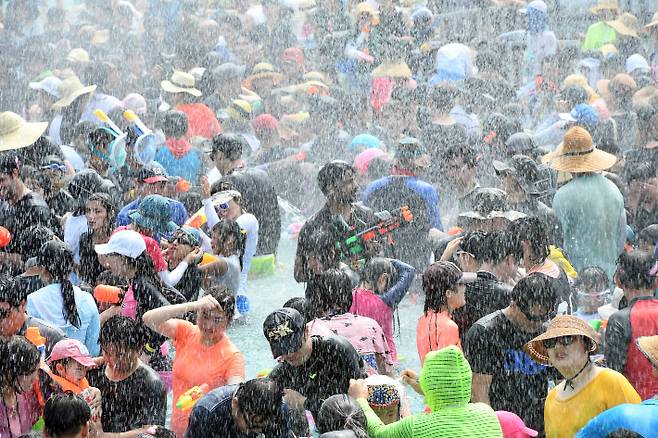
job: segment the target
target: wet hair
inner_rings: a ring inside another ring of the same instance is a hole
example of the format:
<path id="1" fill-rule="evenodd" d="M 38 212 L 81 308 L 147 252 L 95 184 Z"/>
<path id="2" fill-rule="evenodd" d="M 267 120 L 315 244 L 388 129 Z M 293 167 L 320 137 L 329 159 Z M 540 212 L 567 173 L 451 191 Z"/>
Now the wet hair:
<path id="1" fill-rule="evenodd" d="M 616 274 L 623 289 L 655 289 L 656 281 L 656 277 L 649 274 L 655 264 L 654 255 L 645 251 L 637 250 L 629 253 L 624 252 L 620 255 L 617 261 L 617 267 Z"/>
<path id="2" fill-rule="evenodd" d="M 477 163 L 477 157 L 476 153 L 474 149 L 468 145 L 462 144 L 456 144 L 448 147 L 443 153 L 441 157 L 443 162 L 444 162 L 456 159 L 462 159 L 466 167 L 471 168 L 475 168 Z"/>
<path id="3" fill-rule="evenodd" d="M 292 308 L 298 311 L 304 318 L 305 322 L 310 322 L 307 313 L 307 301 L 305 297 L 293 297 L 285 302 L 282 307 Z"/>
<path id="4" fill-rule="evenodd" d="M 368 283 L 374 287 L 382 274 L 389 274 L 389 285 L 393 283 L 397 276 L 397 271 L 389 259 L 381 257 L 374 257 L 365 264 L 361 277 L 361 281 Z"/>
<path id="5" fill-rule="evenodd" d="M 538 305 L 543 308 L 553 310 L 557 306 L 559 294 L 557 280 L 540 273 L 533 273 L 523 278 L 516 284 L 511 292 L 510 299 L 521 309 L 529 309 L 534 305 Z"/>
<path id="6" fill-rule="evenodd" d="M 232 322 L 235 312 L 235 298 L 232 293 L 230 293 L 224 285 L 214 285 L 205 293 L 215 298 L 220 305 L 225 315 L 228 326 Z"/>
<path id="7" fill-rule="evenodd" d="M 439 268 L 438 264 L 434 263 L 429 266 L 422 276 L 422 285 L 425 295 L 424 312 L 437 312 L 447 305 L 447 292 L 458 283 L 451 283 L 449 278 L 445 278 L 448 274 L 443 268 Z"/>
<path id="8" fill-rule="evenodd" d="M 337 309 L 339 313 L 344 313 L 348 312 L 352 304 L 352 286 L 350 277 L 347 273 L 339 269 L 332 268 L 312 277 L 309 281 L 309 286 L 315 291 L 314 298 L 309 301 L 309 307 L 315 315 L 325 313 L 333 309 Z"/>
<path id="9" fill-rule="evenodd" d="M 525 217 L 512 222 L 508 228 L 508 231 L 512 237 L 515 250 L 515 257 L 519 260 L 523 260 L 523 249 L 522 242 L 528 240 L 533 257 L 533 262 L 540 263 L 544 261 L 548 256 L 550 252 L 549 247 L 549 239 L 546 224 L 536 217 Z"/>
<path id="10" fill-rule="evenodd" d="M 177 438 L 176 433 L 162 426 L 155 426 L 155 434 L 147 433 L 138 434 L 138 438 Z"/>
<path id="11" fill-rule="evenodd" d="M 574 287 L 583 290 L 587 290 L 602 291 L 608 288 L 609 284 L 609 279 L 606 273 L 602 268 L 595 266 L 591 266 L 585 268 L 580 271 L 574 283 Z"/>
<path id="12" fill-rule="evenodd" d="M 345 394 L 337 394 L 326 399 L 323 403 L 318 413 L 317 422 L 317 428 L 319 433 L 324 433 L 342 430 L 349 430 L 353 432 L 357 438 L 368 438 L 366 417 L 362 409 L 353 398 Z"/>
<path id="13" fill-rule="evenodd" d="M 223 153 L 226 159 L 231 160 L 237 160 L 241 158 L 245 147 L 245 142 L 243 138 L 235 134 L 229 133 L 216 135 L 212 139 L 212 148 L 211 157 L 214 158 L 217 153 Z"/>
<path id="14" fill-rule="evenodd" d="M 93 201 L 100 203 L 106 211 L 106 220 L 105 224 L 107 232 L 111 232 L 114 228 L 114 225 L 118 211 L 116 204 L 113 201 L 110 195 L 105 193 L 98 192 L 93 194 L 87 199 L 86 203 Z"/>
<path id="15" fill-rule="evenodd" d="M 117 256 L 122 258 L 129 266 L 135 269 L 137 275 L 145 277 L 153 283 L 156 287 L 163 288 L 164 286 L 155 267 L 152 259 L 147 251 L 143 251 L 137 258 L 133 258 L 117 254 Z"/>
<path id="16" fill-rule="evenodd" d="M 22 336 L 15 335 L 0 341 L 0 348 L 3 359 L 0 363 L 0 390 L 4 390 L 8 388 L 15 388 L 17 378 L 32 373 L 38 369 L 40 360 L 40 353 L 36 346 Z M 11 358 L 11 360 L 6 360 L 6 358 Z"/>
<path id="17" fill-rule="evenodd" d="M 47 400 L 43 410 L 44 429 L 51 437 L 55 438 L 72 436 L 78 434 L 91 418 L 91 411 L 87 403 L 80 397 L 70 392 L 54 394 Z"/>
<path id="18" fill-rule="evenodd" d="M 20 171 L 20 161 L 18 155 L 13 151 L 8 151 L 0 153 L 0 173 L 10 175 L 16 170 Z"/>
<path id="19" fill-rule="evenodd" d="M 637 238 L 638 242 L 645 242 L 655 246 L 658 242 L 658 224 L 653 224 L 646 227 L 639 232 Z"/>
<path id="20" fill-rule="evenodd" d="M 326 196 L 332 188 L 343 180 L 348 173 L 356 174 L 354 167 L 344 161 L 334 160 L 321 167 L 317 176 L 317 183 L 322 193 Z"/>
<path id="21" fill-rule="evenodd" d="M 256 378 L 239 384 L 235 394 L 240 411 L 252 415 L 259 415 L 265 420 L 277 420 L 281 418 L 281 414 L 283 397 L 283 388 L 275 381 L 268 378 Z"/>
<path id="22" fill-rule="evenodd" d="M 178 199 L 185 207 L 188 212 L 192 212 L 197 211 L 203 207 L 202 200 L 202 196 L 198 192 L 189 192 L 180 194 Z"/>
<path id="23" fill-rule="evenodd" d="M 573 85 L 568 87 L 561 92 L 561 97 L 568 102 L 570 108 L 572 108 L 579 104 L 588 102 L 588 96 L 587 91 L 582 87 L 577 85 Z"/>
<path id="24" fill-rule="evenodd" d="M 38 264 L 44 268 L 52 277 L 52 283 L 59 283 L 63 302 L 63 313 L 64 319 L 76 328 L 80 328 L 81 322 L 75 301 L 75 294 L 73 286 L 69 278 L 74 268 L 74 259 L 73 252 L 66 243 L 59 241 L 53 240 L 42 245 L 37 256 Z"/>
<path id="25" fill-rule="evenodd" d="M 507 231 L 501 230 L 496 230 L 487 234 L 483 242 L 480 254 L 481 254 L 481 261 L 491 263 L 496 265 L 504 261 L 507 256 L 515 254 L 515 248 L 512 237 Z"/>
<path id="26" fill-rule="evenodd" d="M 55 234 L 52 229 L 44 225 L 35 225 L 27 229 L 23 234 L 23 246 L 24 250 L 22 254 L 23 259 L 26 260 L 37 255 L 39 250 L 42 246 L 44 244 L 55 239 Z"/>
<path id="27" fill-rule="evenodd" d="M 101 328 L 100 335 L 100 345 L 103 347 L 111 344 L 121 346 L 128 350 L 137 352 L 141 350 L 147 341 L 145 332 L 143 326 L 136 321 L 128 317 L 116 315 L 106 321 Z"/>
<path id="28" fill-rule="evenodd" d="M 455 99 L 457 92 L 455 88 L 448 86 L 438 86 L 433 88 L 430 93 L 431 97 L 431 101 L 434 107 L 438 110 L 444 112 L 448 112 L 454 107 Z"/>
<path id="29" fill-rule="evenodd" d="M 26 301 L 28 295 L 28 291 L 20 288 L 17 280 L 10 277 L 0 278 L 0 303 L 7 303 L 12 308 L 18 308 L 22 303 Z"/>
<path id="30" fill-rule="evenodd" d="M 645 438 L 644 436 L 639 433 L 633 431 L 625 428 L 621 428 L 609 433 L 604 437 L 607 438 Z"/>
<path id="31" fill-rule="evenodd" d="M 461 250 L 472 254 L 477 261 L 480 262 L 483 260 L 483 253 L 485 249 L 487 234 L 486 232 L 479 230 L 473 230 L 465 233 L 461 242 L 459 246 Z"/>
<path id="32" fill-rule="evenodd" d="M 188 116 L 182 111 L 171 110 L 163 113 L 161 116 L 158 124 L 167 138 L 175 138 L 177 139 L 183 137 L 187 132 L 189 128 Z"/>
<path id="33" fill-rule="evenodd" d="M 231 220 L 222 220 L 213 226 L 212 232 L 220 235 L 224 237 L 224 240 L 229 237 L 233 237 L 239 258 L 240 267 L 242 270 L 243 264 L 243 257 L 245 252 L 246 242 L 246 236 L 238 223 Z"/>

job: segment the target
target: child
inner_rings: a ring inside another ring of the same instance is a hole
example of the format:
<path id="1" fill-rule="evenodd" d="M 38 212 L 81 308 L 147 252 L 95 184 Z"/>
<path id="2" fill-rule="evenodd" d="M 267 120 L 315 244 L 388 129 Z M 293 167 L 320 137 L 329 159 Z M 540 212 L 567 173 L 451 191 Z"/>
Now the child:
<path id="1" fill-rule="evenodd" d="M 415 275 L 415 269 L 409 265 L 397 260 L 376 257 L 370 260 L 364 267 L 361 284 L 353 292 L 353 302 L 349 312 L 357 315 L 369 317 L 377 321 L 382 328 L 390 349 L 392 361 L 397 362 L 397 357 L 393 334 L 393 312 L 406 294 L 410 287 Z"/>
<path id="2" fill-rule="evenodd" d="M 48 361 L 51 371 L 51 376 L 60 386 L 63 392 L 71 391 L 75 394 L 80 394 L 90 386 L 86 378 L 86 373 L 88 369 L 96 366 L 87 349 L 82 343 L 74 339 L 63 339 L 55 344 Z"/>
<path id="3" fill-rule="evenodd" d="M 188 130 L 188 119 L 185 113 L 180 111 L 168 111 L 162 116 L 161 127 L 166 139 L 165 145 L 160 147 L 156 154 L 155 160 L 163 166 L 169 176 L 178 176 L 194 185 L 198 184 L 201 170 L 201 160 L 198 153 L 192 146 L 188 138 L 185 137 Z"/>

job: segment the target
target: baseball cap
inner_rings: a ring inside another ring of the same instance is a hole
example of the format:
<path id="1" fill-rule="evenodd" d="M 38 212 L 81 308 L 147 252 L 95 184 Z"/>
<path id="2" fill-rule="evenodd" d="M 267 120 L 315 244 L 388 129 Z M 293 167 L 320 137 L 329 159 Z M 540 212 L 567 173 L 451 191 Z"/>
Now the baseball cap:
<path id="1" fill-rule="evenodd" d="M 171 220 L 172 214 L 172 207 L 169 199 L 159 195 L 150 195 L 143 198 L 139 204 L 138 208 L 130 213 L 129 217 L 140 226 L 147 229 L 165 233 L 171 233 L 177 229 L 178 225 Z"/>
<path id="2" fill-rule="evenodd" d="M 80 341 L 73 339 L 63 339 L 56 343 L 53 348 L 50 356 L 48 359 L 48 363 L 50 364 L 55 361 L 65 359 L 73 359 L 85 367 L 95 367 L 96 363 L 92 359 L 88 350 Z"/>
<path id="3" fill-rule="evenodd" d="M 268 315 L 263 324 L 263 332 L 269 343 L 273 354 L 275 358 L 298 351 L 302 347 L 305 329 L 305 321 L 301 314 L 295 309 L 283 307 L 277 310 Z"/>
<path id="4" fill-rule="evenodd" d="M 159 167 L 152 167 L 148 168 L 144 167 L 139 170 L 137 174 L 137 181 L 144 183 L 151 184 L 159 182 L 167 182 L 168 178 L 165 172 Z"/>
<path id="5" fill-rule="evenodd" d="M 478 274 L 470 272 L 463 272 L 457 265 L 452 262 L 444 261 L 438 261 L 431 264 L 430 265 L 423 274 L 422 278 L 423 286 L 430 284 L 441 289 L 446 289 L 456 284 L 467 284 L 475 282 Z"/>
<path id="6" fill-rule="evenodd" d="M 146 245 L 142 235 L 135 231 L 131 230 L 124 230 L 114 233 L 106 244 L 99 244 L 95 245 L 95 252 L 100 255 L 117 254 L 135 259 L 145 251 L 146 251 Z"/>
<path id="7" fill-rule="evenodd" d="M 590 105 L 586 104 L 579 104 L 574 107 L 570 113 L 560 113 L 559 115 L 560 119 L 568 121 L 575 122 L 591 131 L 598 125 L 600 120 L 598 112 Z"/>
<path id="8" fill-rule="evenodd" d="M 542 177 L 538 167 L 534 160 L 527 156 L 523 155 L 515 155 L 506 162 L 502 162 L 494 159 L 492 164 L 497 175 L 511 174 L 527 194 L 539 194 L 542 192 L 535 186 Z"/>
<path id="9" fill-rule="evenodd" d="M 504 437 L 509 438 L 516 438 L 537 437 L 538 432 L 527 427 L 522 419 L 514 413 L 506 411 L 495 411 L 502 429 Z"/>
<path id="10" fill-rule="evenodd" d="M 60 79 L 54 76 L 48 76 L 40 81 L 32 82 L 29 83 L 29 88 L 33 90 L 41 90 L 58 99 L 60 98 L 59 87 L 61 83 Z"/>

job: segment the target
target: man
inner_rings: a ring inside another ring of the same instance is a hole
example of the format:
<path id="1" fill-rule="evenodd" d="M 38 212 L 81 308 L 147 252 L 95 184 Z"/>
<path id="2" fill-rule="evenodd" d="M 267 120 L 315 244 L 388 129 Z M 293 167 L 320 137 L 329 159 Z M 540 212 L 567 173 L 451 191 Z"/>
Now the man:
<path id="1" fill-rule="evenodd" d="M 299 234 L 297 250 L 294 268 L 294 277 L 297 282 L 307 282 L 312 274 L 310 254 L 314 252 L 317 243 L 316 239 L 319 234 L 325 235 L 336 244 L 342 239 L 346 239 L 356 232 L 365 229 L 374 222 L 374 216 L 370 210 L 359 204 L 354 203 L 358 189 L 356 170 L 352 166 L 343 161 L 332 161 L 321 168 L 317 176 L 318 185 L 327 200 L 323 208 L 306 221 Z M 337 250 L 329 254 L 325 254 L 327 258 L 327 264 L 326 268 L 337 267 L 340 261 L 340 255 Z"/>
<path id="2" fill-rule="evenodd" d="M 282 397 L 283 393 L 282 388 L 275 382 L 270 379 L 253 379 L 238 385 L 231 385 L 218 388 L 213 390 L 204 396 L 193 408 L 185 438 L 237 438 L 242 437 L 246 434 L 263 434 L 268 437 L 278 437 L 285 438 L 289 437 L 289 416 Z"/>
<path id="3" fill-rule="evenodd" d="M 242 157 L 245 145 L 243 138 L 232 134 L 221 134 L 213 138 L 211 156 L 222 178 L 212 186 L 211 194 L 227 189 L 223 187 L 224 182 L 232 184 L 232 189 L 239 191 L 243 198 L 243 206 L 246 211 L 253 214 L 257 218 L 259 226 L 259 237 L 255 255 L 276 254 L 281 231 L 281 220 L 276 190 L 267 173 L 262 170 L 253 168 L 247 169 L 242 168 Z"/>
<path id="4" fill-rule="evenodd" d="M 46 340 L 46 355 L 49 356 L 52 349 L 56 343 L 65 337 L 64 333 L 58 328 L 53 326 L 42 320 L 31 317 L 26 313 L 27 299 L 27 291 L 19 285 L 15 279 L 0 279 L 0 338 L 9 338 L 14 335 L 19 335 L 24 336 L 28 327 L 34 327 L 38 328 L 40 333 Z"/>
<path id="5" fill-rule="evenodd" d="M 0 214 L 0 225 L 6 228 L 11 233 L 12 239 L 0 255 L 0 261 L 4 264 L 20 268 L 23 261 L 21 257 L 29 249 L 25 247 L 26 241 L 24 235 L 29 225 L 42 225 L 50 228 L 52 219 L 49 207 L 41 197 L 27 188 L 20 175 L 21 163 L 17 155 L 11 151 L 0 153 L 0 199 L 6 203 Z"/>
<path id="6" fill-rule="evenodd" d="M 589 26 L 586 32 L 585 38 L 581 46 L 583 52 L 598 50 L 605 44 L 615 44 L 617 35 L 614 29 L 605 22 L 612 21 L 619 11 L 618 0 L 600 0 L 597 5 L 591 8 L 591 12 L 597 20 L 597 22 Z"/>
<path id="7" fill-rule="evenodd" d="M 88 372 L 87 378 L 91 386 L 98 388 L 102 395 L 102 424 L 104 432 L 113 433 L 131 432 L 146 425 L 164 425 L 165 421 L 167 398 L 165 385 L 156 372 L 140 360 L 145 341 L 142 330 L 138 322 L 124 316 L 112 316 L 101 328 L 100 341 L 104 363 L 102 367 Z"/>
<path id="8" fill-rule="evenodd" d="M 464 351 L 473 371 L 472 402 L 483 402 L 488 404 L 495 410 L 502 410 L 514 412 L 522 418 L 528 426 L 536 430 L 543 430 L 543 412 L 544 402 L 548 389 L 549 378 L 546 367 L 536 363 L 524 351 L 524 345 L 537 335 L 544 331 L 543 324 L 554 316 L 558 298 L 554 280 L 542 274 L 534 273 L 520 280 L 512 291 L 510 304 L 505 308 L 486 316 L 475 323 L 467 333 Z"/>
<path id="9" fill-rule="evenodd" d="M 485 232 L 506 229 L 510 223 L 518 219 L 526 217 L 524 213 L 513 210 L 510 206 L 507 195 L 504 191 L 494 188 L 483 188 L 477 187 L 469 197 L 469 208 L 464 211 L 460 212 L 457 218 L 457 226 L 465 230 L 470 231 L 480 230 Z"/>
<path id="10" fill-rule="evenodd" d="M 445 150 L 441 157 L 441 167 L 445 178 L 440 187 L 441 192 L 444 196 L 443 210 L 441 212 L 446 221 L 449 226 L 454 226 L 457 221 L 457 217 L 458 213 L 472 209 L 472 200 L 474 192 L 479 186 L 476 176 L 477 164 L 477 157 L 474 149 L 464 145 L 454 145 Z"/>
<path id="11" fill-rule="evenodd" d="M 658 335 L 658 300 L 655 296 L 655 292 L 658 287 L 657 270 L 654 266 L 654 257 L 652 253 L 637 250 L 630 253 L 624 253 L 619 257 L 618 266 L 614 279 L 617 286 L 624 290 L 624 295 L 629 305 L 610 316 L 605 334 L 606 356 L 607 363 L 610 368 L 623 373 L 636 390 L 643 400 L 658 394 L 658 379 L 651 374 L 653 367 L 637 347 L 635 342 L 638 337 Z"/>
<path id="12" fill-rule="evenodd" d="M 544 156 L 543 160 L 554 170 L 571 173 L 573 179 L 558 190 L 554 196 L 553 209 L 560 223 L 564 240 L 564 247 L 577 271 L 589 266 L 598 266 L 605 270 L 609 278 L 613 277 L 615 270 L 615 261 L 622 250 L 626 239 L 626 217 L 624 209 L 624 199 L 618 188 L 600 172 L 613 166 L 617 160 L 616 156 L 594 148 L 591 135 L 583 127 L 572 127 L 565 135 L 564 141 L 554 152 Z"/>
<path id="13" fill-rule="evenodd" d="M 157 166 L 150 168 L 142 168 L 138 173 L 136 179 L 137 198 L 122 208 L 117 216 L 117 226 L 123 226 L 131 224 L 130 213 L 138 209 L 142 199 L 146 196 L 151 195 L 156 195 L 165 196 L 168 179 L 163 170 Z M 172 210 L 171 220 L 181 227 L 189 217 L 186 207 L 180 202 L 174 199 L 166 198 L 169 202 Z"/>
<path id="14" fill-rule="evenodd" d="M 281 308 L 268 315 L 263 324 L 263 332 L 270 345 L 273 354 L 280 362 L 271 372 L 269 377 L 285 390 L 285 399 L 289 407 L 296 410 L 303 409 L 308 410 L 316 417 L 324 400 L 332 395 L 347 393 L 350 379 L 357 379 L 363 376 L 363 363 L 353 346 L 345 338 L 331 336 L 325 337 L 310 336 L 303 317 L 297 310 L 290 308 Z"/>

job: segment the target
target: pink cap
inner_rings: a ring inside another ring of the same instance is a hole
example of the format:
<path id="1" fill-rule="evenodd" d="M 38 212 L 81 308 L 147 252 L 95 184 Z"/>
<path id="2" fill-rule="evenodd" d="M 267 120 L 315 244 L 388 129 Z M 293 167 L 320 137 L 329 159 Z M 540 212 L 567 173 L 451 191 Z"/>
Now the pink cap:
<path id="1" fill-rule="evenodd" d="M 387 155 L 385 152 L 378 148 L 371 148 L 365 150 L 356 156 L 354 161 L 354 165 L 360 175 L 366 175 L 369 165 L 373 159 Z"/>
<path id="2" fill-rule="evenodd" d="M 522 419 L 514 413 L 505 411 L 495 411 L 502 429 L 504 438 L 516 438 L 537 437 L 538 432 L 527 427 Z"/>
<path id="3" fill-rule="evenodd" d="M 92 359 L 88 350 L 80 341 L 73 339 L 63 339 L 55 344 L 48 361 L 50 364 L 54 361 L 72 358 L 85 367 L 95 367 L 96 363 Z"/>
<path id="4" fill-rule="evenodd" d="M 261 114 L 254 119 L 252 123 L 256 134 L 260 134 L 268 132 L 275 132 L 278 126 L 278 122 L 276 118 L 270 114 Z"/>

